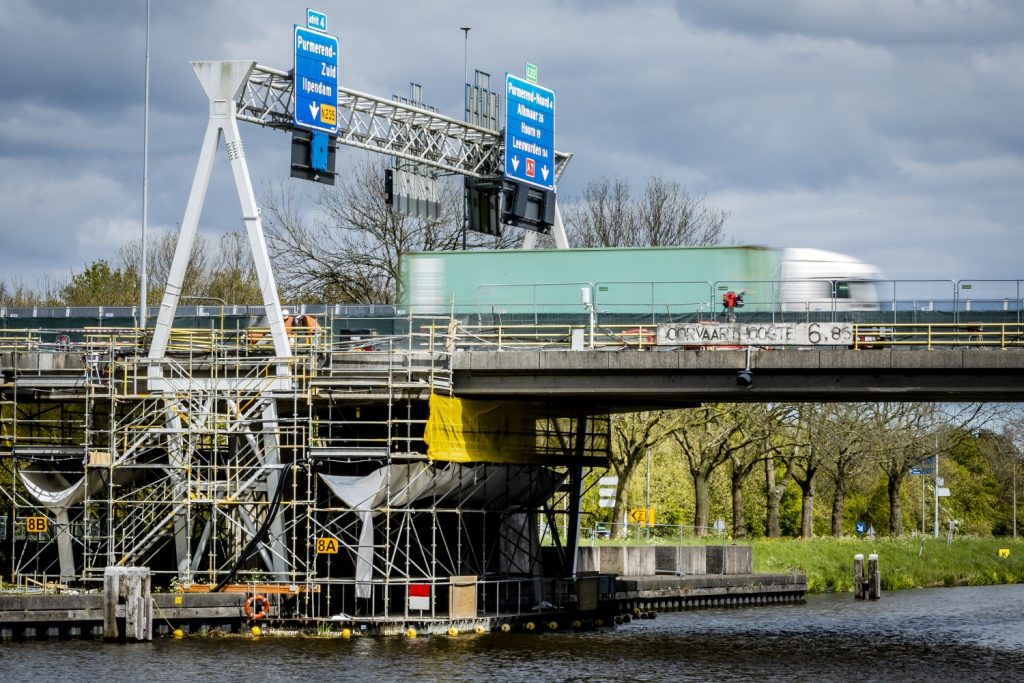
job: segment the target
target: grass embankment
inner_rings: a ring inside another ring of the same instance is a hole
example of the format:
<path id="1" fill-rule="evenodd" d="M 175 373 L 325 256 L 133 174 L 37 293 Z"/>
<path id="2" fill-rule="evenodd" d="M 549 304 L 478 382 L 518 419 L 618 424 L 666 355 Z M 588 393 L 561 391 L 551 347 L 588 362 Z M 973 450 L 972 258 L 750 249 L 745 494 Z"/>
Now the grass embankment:
<path id="1" fill-rule="evenodd" d="M 896 539 L 764 539 L 751 541 L 755 572 L 784 573 L 795 569 L 806 573 L 809 593 L 853 591 L 853 555 L 878 553 L 883 590 L 948 586 L 1024 583 L 1024 541 L 959 537 L 947 546 L 946 539 L 918 538 Z M 999 557 L 999 548 L 1010 549 L 1009 558 Z"/>

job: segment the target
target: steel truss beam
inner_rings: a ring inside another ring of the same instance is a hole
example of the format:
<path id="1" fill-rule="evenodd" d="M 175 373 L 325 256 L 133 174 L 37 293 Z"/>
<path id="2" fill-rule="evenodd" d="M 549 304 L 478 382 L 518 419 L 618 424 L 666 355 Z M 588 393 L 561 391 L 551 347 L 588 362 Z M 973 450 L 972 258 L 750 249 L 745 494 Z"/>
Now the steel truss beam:
<path id="1" fill-rule="evenodd" d="M 502 175 L 504 136 L 499 132 L 477 126 L 422 108 L 338 87 L 338 143 L 389 155 L 429 166 L 443 173 L 453 173 L 478 179 L 491 178 Z M 293 124 L 293 81 L 290 72 L 255 64 L 237 103 L 237 119 L 286 131 L 297 130 Z M 569 153 L 556 152 L 555 177 L 556 183 L 573 156 Z"/>

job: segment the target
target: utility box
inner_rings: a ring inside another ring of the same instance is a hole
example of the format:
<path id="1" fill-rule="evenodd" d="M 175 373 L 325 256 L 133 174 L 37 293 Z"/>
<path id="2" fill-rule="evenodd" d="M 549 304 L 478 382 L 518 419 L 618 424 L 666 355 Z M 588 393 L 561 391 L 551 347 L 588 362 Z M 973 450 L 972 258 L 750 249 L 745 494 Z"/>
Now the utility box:
<path id="1" fill-rule="evenodd" d="M 449 609 L 448 615 L 450 619 L 475 619 L 477 615 L 477 590 L 478 576 L 450 576 Z"/>

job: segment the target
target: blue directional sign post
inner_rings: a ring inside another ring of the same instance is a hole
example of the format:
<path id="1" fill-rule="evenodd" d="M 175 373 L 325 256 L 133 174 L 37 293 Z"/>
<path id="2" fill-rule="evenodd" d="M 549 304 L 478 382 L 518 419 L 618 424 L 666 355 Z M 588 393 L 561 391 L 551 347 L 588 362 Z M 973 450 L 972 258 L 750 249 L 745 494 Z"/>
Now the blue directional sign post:
<path id="1" fill-rule="evenodd" d="M 554 167 L 554 144 L 555 92 L 511 74 L 506 74 L 506 99 L 505 164 L 504 172 L 507 179 L 525 183 L 550 191 L 555 188 Z"/>
<path id="2" fill-rule="evenodd" d="M 332 134 L 337 134 L 338 68 L 339 54 L 337 37 L 306 27 L 294 25 L 294 90 L 295 96 L 293 122 L 296 126 Z M 326 26 L 326 17 L 314 19 L 315 24 Z"/>

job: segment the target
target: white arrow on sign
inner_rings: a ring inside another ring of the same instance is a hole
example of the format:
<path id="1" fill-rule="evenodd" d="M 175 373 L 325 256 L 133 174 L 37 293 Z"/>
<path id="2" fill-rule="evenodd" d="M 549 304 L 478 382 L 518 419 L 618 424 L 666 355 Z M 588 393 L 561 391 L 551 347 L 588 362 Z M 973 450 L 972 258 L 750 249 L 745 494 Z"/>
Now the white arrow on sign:
<path id="1" fill-rule="evenodd" d="M 513 166 L 513 171 L 517 171 L 518 169 L 519 160 L 517 156 L 514 156 L 511 160 L 512 168 Z"/>
<path id="2" fill-rule="evenodd" d="M 313 120 L 318 120 L 319 105 L 316 103 L 310 103 L 309 107 Z"/>
<path id="3" fill-rule="evenodd" d="M 547 181 L 549 171 L 547 167 L 546 166 L 542 166 L 541 173 L 542 171 L 542 176 L 543 180 Z"/>

